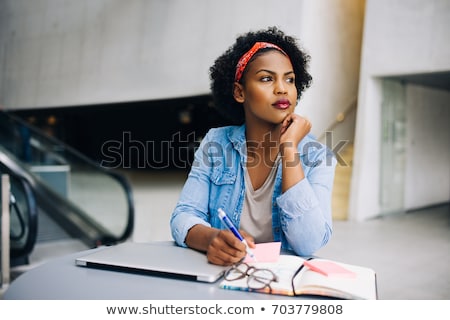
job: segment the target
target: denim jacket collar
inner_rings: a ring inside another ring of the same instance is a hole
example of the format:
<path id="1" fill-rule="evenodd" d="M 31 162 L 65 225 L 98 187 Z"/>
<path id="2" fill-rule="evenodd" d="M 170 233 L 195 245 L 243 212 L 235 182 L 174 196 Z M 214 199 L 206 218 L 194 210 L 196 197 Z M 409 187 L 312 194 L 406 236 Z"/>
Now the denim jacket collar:
<path id="1" fill-rule="evenodd" d="M 246 128 L 245 123 L 244 125 L 233 127 L 233 129 L 227 132 L 228 138 L 232 144 L 234 149 L 240 154 L 243 163 L 247 162 L 246 141 Z"/>

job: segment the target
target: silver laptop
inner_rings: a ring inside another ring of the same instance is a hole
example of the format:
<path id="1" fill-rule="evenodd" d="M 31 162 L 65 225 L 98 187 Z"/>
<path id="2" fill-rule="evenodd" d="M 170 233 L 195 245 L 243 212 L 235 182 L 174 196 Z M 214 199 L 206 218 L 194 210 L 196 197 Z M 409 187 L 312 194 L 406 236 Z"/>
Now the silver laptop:
<path id="1" fill-rule="evenodd" d="M 219 266 L 208 263 L 205 254 L 199 252 L 192 249 L 180 247 L 172 243 L 143 243 L 125 242 L 125 243 L 103 248 L 99 250 L 81 257 L 76 258 L 76 265 L 78 266 L 128 272 L 173 278 L 191 280 L 205 282 L 214 282 L 223 276 L 226 267 Z"/>

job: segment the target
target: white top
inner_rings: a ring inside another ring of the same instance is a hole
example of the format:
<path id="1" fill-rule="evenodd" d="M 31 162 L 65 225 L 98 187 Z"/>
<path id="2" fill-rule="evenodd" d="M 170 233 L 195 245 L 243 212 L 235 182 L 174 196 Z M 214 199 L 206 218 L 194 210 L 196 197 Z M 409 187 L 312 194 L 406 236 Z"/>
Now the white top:
<path id="1" fill-rule="evenodd" d="M 272 168 L 262 186 L 258 189 L 254 190 L 248 171 L 245 168 L 245 180 L 246 192 L 240 224 L 240 228 L 244 230 L 252 236 L 254 237 L 255 243 L 269 242 L 273 241 L 272 224 L 272 200 L 276 174 L 280 157 L 279 154 Z"/>

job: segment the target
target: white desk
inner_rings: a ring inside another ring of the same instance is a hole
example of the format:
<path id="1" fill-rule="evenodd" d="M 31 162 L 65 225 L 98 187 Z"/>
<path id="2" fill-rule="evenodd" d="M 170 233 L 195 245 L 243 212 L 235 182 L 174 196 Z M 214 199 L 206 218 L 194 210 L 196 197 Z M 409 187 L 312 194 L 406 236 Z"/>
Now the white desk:
<path id="1" fill-rule="evenodd" d="M 102 270 L 80 267 L 75 265 L 75 258 L 100 249 L 92 249 L 54 259 L 35 268 L 21 275 L 11 283 L 4 295 L 3 299 L 56 300 L 115 300 L 122 300 L 126 299 L 135 300 L 147 299 L 152 300 L 243 300 L 248 299 L 257 300 L 298 299 L 300 298 L 222 289 L 219 286 L 220 280 L 212 284 L 185 280 L 172 279 L 153 276 Z"/>

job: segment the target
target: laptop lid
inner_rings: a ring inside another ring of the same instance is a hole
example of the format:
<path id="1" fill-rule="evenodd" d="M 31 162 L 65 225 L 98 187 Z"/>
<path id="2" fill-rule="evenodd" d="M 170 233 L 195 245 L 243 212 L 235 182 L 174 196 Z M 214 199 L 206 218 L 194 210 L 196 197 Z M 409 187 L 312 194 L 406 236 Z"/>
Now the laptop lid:
<path id="1" fill-rule="evenodd" d="M 114 246 L 106 247 L 94 252 L 81 257 L 76 258 L 76 265 L 79 266 L 110 270 L 152 275 L 205 282 L 215 282 L 224 274 L 226 267 L 209 264 L 204 254 L 189 248 L 180 247 L 174 244 L 142 243 L 126 242 Z"/>

